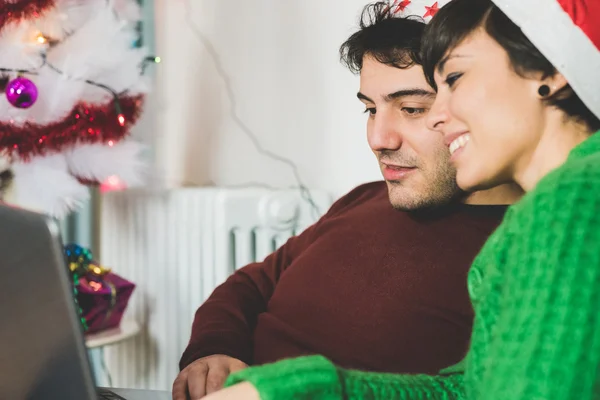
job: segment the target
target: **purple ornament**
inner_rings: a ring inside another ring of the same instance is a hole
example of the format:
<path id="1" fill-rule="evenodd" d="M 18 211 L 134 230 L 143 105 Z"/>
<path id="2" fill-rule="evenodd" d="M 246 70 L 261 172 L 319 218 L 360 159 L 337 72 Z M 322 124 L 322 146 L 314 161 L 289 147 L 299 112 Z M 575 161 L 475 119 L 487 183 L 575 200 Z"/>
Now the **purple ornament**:
<path id="1" fill-rule="evenodd" d="M 14 106 L 18 108 L 29 108 L 36 102 L 38 95 L 38 91 L 36 85 L 30 80 L 24 77 L 17 77 L 17 78 L 9 82 L 6 88 L 6 95 L 9 102 Z"/>

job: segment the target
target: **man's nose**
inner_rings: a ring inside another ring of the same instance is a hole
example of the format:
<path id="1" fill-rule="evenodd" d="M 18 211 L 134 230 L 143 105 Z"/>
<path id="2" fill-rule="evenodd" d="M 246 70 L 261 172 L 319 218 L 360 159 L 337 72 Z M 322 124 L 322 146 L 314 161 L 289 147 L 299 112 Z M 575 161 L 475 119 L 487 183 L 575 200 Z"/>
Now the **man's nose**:
<path id="1" fill-rule="evenodd" d="M 368 133 L 368 141 L 370 146 L 373 151 L 398 150 L 402 146 L 403 138 L 401 133 L 398 119 L 394 114 L 393 110 L 384 110 L 376 113 Z"/>

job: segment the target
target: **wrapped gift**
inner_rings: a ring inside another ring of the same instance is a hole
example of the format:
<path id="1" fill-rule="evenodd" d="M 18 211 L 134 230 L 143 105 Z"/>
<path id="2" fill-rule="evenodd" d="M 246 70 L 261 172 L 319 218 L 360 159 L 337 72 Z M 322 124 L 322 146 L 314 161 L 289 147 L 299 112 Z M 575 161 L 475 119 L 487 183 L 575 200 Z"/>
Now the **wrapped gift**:
<path id="1" fill-rule="evenodd" d="M 132 282 L 126 280 L 95 262 L 90 251 L 77 245 L 71 244 L 65 247 L 65 253 L 73 279 L 75 297 L 86 333 L 93 333 L 119 326 L 135 286 Z"/>

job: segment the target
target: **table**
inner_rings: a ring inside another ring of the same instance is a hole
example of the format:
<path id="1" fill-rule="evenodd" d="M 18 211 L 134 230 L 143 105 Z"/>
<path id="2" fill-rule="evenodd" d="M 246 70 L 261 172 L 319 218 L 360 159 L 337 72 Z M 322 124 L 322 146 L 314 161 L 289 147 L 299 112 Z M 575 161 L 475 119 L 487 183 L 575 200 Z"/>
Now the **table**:
<path id="1" fill-rule="evenodd" d="M 169 392 L 159 391 L 136 390 L 122 389 L 111 389 L 110 390 L 119 395 L 127 400 L 170 400 L 173 398 Z"/>
<path id="2" fill-rule="evenodd" d="M 135 336 L 140 332 L 140 326 L 136 321 L 129 319 L 123 319 L 119 327 L 87 335 L 85 335 L 85 342 L 89 352 L 90 364 L 91 362 L 95 382 L 97 386 L 113 386 L 109 374 L 103 378 L 102 373 L 105 370 L 104 357 L 104 353 L 103 349 L 105 346 L 117 344 Z"/>
<path id="3" fill-rule="evenodd" d="M 103 348 L 101 347 L 119 343 L 137 335 L 140 331 L 140 326 L 136 321 L 128 319 L 122 321 L 119 327 L 91 334 L 85 336 L 86 345 L 88 349 Z"/>

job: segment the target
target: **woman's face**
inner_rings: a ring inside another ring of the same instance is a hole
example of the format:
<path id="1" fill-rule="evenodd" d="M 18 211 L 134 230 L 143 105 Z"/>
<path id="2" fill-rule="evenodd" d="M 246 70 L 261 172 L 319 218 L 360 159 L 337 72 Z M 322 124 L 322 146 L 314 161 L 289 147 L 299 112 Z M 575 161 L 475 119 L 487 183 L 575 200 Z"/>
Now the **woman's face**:
<path id="1" fill-rule="evenodd" d="M 525 167 L 529 162 L 539 142 L 545 121 L 545 107 L 537 91 L 542 82 L 537 79 L 527 79 L 518 75 L 511 66 L 507 52 L 483 30 L 479 29 L 469 36 L 443 59 L 436 68 L 435 79 L 439 92 L 427 118 L 427 123 L 430 128 L 442 133 L 451 153 L 451 160 L 457 169 L 457 183 L 464 191 L 487 189 L 513 180 L 517 171 Z"/>

